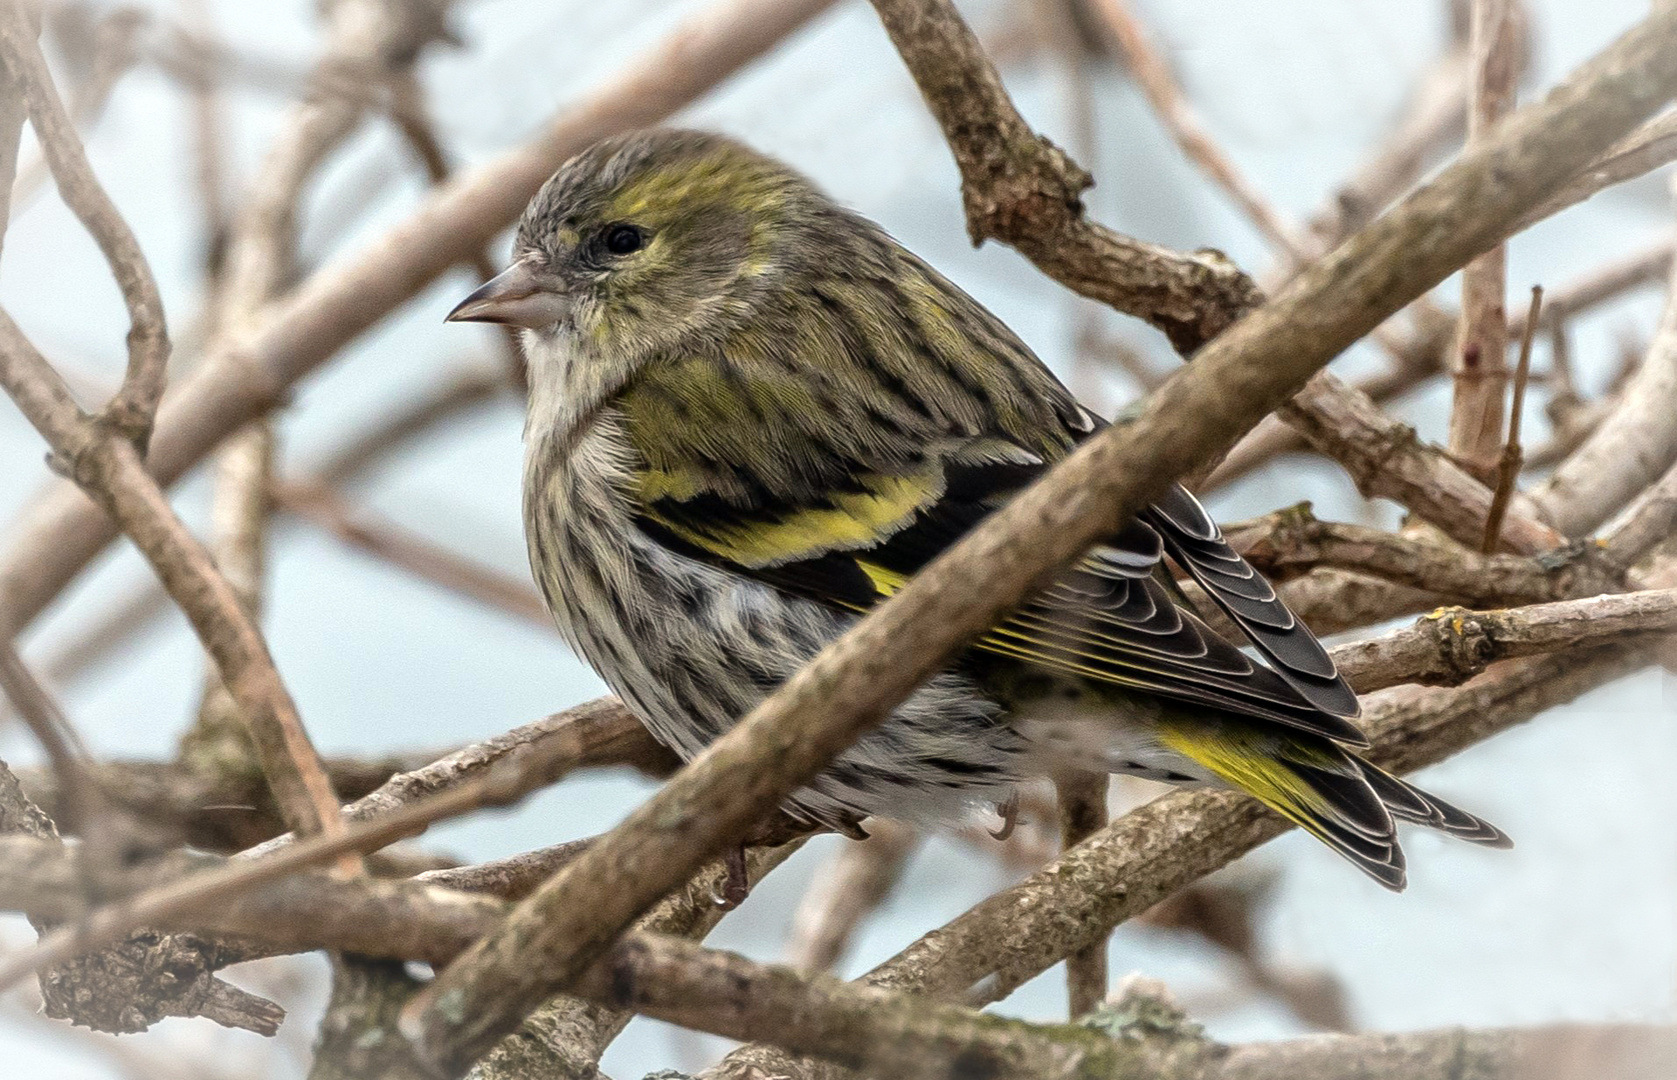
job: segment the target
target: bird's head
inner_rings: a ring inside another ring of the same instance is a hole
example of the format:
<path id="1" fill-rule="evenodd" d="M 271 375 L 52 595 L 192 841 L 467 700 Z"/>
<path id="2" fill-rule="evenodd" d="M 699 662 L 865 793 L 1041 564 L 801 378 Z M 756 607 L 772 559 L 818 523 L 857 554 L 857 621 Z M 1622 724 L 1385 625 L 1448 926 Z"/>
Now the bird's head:
<path id="1" fill-rule="evenodd" d="M 807 181 L 780 164 L 722 135 L 656 128 L 605 140 L 569 160 L 541 189 L 520 220 L 510 267 L 462 301 L 448 316 L 449 320 L 502 323 L 524 328 L 533 353 L 547 340 L 570 334 L 594 356 L 640 356 L 688 335 L 723 329 L 748 316 L 756 299 L 777 281 L 801 229 L 790 227 L 826 201 Z"/>

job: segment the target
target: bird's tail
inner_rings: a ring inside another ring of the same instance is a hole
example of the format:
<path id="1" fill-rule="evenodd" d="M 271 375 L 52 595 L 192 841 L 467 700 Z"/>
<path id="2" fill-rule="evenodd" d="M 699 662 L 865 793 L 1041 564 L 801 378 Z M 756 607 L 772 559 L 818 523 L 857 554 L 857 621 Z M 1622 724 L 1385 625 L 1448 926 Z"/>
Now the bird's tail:
<path id="1" fill-rule="evenodd" d="M 1170 748 L 1198 763 L 1228 786 L 1246 792 L 1331 847 L 1384 886 L 1397 892 L 1405 888 L 1405 860 L 1396 835 L 1397 820 L 1428 826 L 1473 843 L 1494 847 L 1511 847 L 1510 839 L 1493 825 L 1386 772 L 1327 739 L 1250 723 L 1169 724 L 1160 736 Z"/>

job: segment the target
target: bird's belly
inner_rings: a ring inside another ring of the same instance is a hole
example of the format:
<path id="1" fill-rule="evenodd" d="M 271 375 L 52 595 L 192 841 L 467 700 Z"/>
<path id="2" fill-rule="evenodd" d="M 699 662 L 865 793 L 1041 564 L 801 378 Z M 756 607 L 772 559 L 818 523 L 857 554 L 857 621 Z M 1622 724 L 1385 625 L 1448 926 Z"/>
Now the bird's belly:
<path id="1" fill-rule="evenodd" d="M 571 483 L 563 498 L 527 499 L 526 524 L 533 568 L 556 621 L 571 644 L 663 743 L 686 759 L 697 755 L 847 628 L 855 618 L 664 549 L 637 528 L 628 509 L 607 499 L 587 504 L 575 500 L 588 486 Z M 879 814 L 912 820 L 950 820 L 975 801 L 1003 800 L 1020 773 L 1022 742 L 1005 721 L 1000 706 L 959 675 L 943 674 L 919 690 L 794 797 L 789 808 L 819 822 L 834 823 Z"/>

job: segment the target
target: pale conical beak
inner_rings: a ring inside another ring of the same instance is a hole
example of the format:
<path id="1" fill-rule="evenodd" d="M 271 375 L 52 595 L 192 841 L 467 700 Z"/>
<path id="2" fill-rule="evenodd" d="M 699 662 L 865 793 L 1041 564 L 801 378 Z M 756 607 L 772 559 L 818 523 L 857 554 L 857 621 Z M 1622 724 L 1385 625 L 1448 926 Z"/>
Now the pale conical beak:
<path id="1" fill-rule="evenodd" d="M 564 321 L 570 313 L 573 302 L 557 278 L 539 269 L 530 260 L 519 260 L 467 296 L 446 316 L 446 321 L 472 321 L 505 324 L 531 329 L 540 329 Z"/>

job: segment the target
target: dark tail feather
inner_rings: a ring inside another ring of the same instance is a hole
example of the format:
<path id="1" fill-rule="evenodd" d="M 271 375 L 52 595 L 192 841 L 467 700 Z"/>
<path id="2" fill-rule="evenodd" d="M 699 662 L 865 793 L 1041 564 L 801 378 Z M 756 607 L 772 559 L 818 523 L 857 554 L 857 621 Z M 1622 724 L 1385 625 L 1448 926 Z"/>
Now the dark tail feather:
<path id="1" fill-rule="evenodd" d="M 1423 824 L 1474 843 L 1494 847 L 1510 847 L 1508 837 L 1492 825 L 1385 772 L 1330 741 L 1264 725 L 1202 724 L 1178 717 L 1161 731 L 1166 745 L 1202 765 L 1222 781 L 1253 796 L 1339 853 L 1385 887 L 1400 892 L 1406 884 L 1405 859 L 1397 839 L 1397 821 Z"/>
<path id="2" fill-rule="evenodd" d="M 1504 849 L 1512 847 L 1512 840 L 1494 825 L 1365 762 L 1361 762 L 1364 777 L 1395 819 L 1431 827 L 1468 842 L 1488 847 Z"/>
<path id="3" fill-rule="evenodd" d="M 1351 763 L 1356 759 L 1345 753 L 1345 763 L 1352 766 L 1343 770 L 1289 762 L 1295 774 L 1308 785 L 1315 798 L 1300 801 L 1294 808 L 1299 814 L 1295 821 L 1380 884 L 1394 891 L 1402 891 L 1406 884 L 1406 860 L 1396 837 L 1394 817 L 1370 784 Z M 1294 814 L 1283 808 L 1283 813 L 1290 817 Z"/>
<path id="4" fill-rule="evenodd" d="M 1278 741 L 1272 729 L 1230 725 L 1209 728 L 1186 723 L 1167 731 L 1167 744 L 1196 761 L 1229 786 L 1247 792 L 1330 847 L 1389 890 L 1402 891 L 1406 882 L 1405 860 L 1397 841 L 1393 816 L 1363 774 L 1355 758 L 1331 741 L 1288 733 Z"/>

